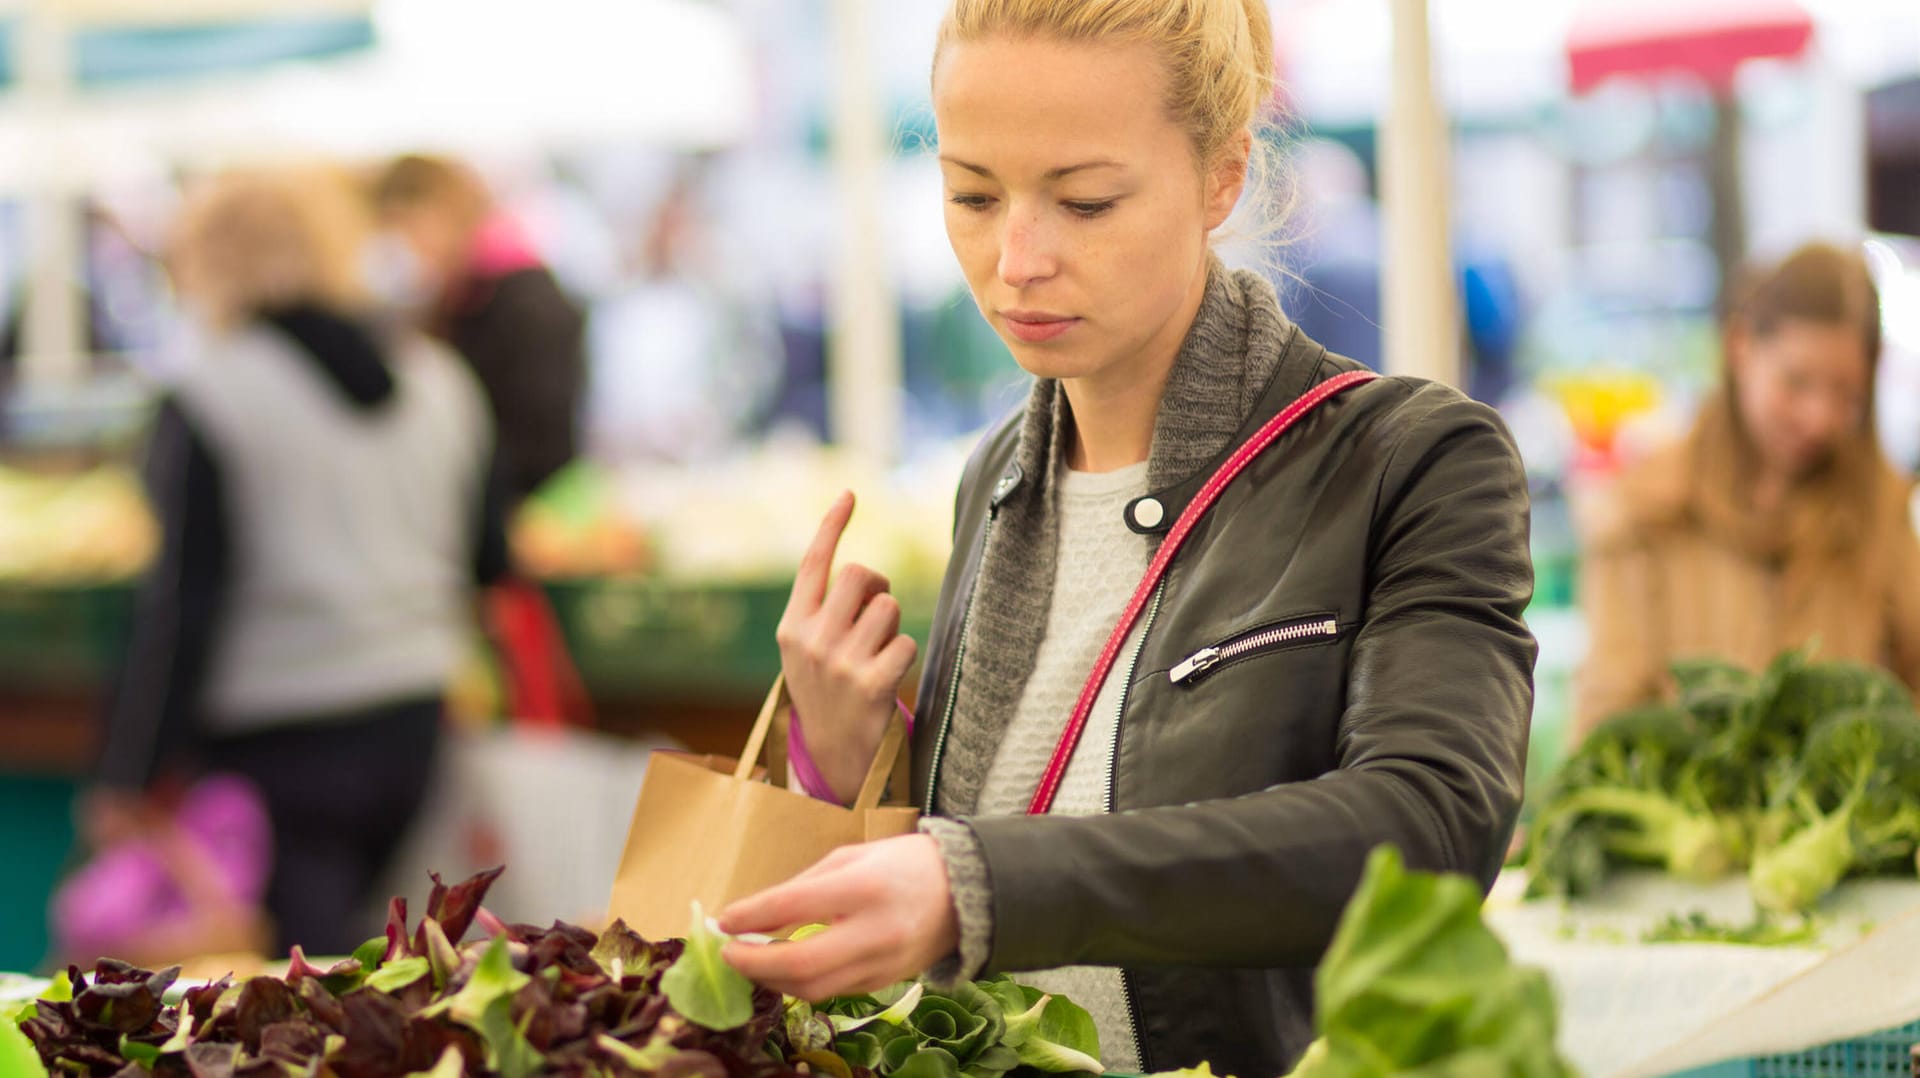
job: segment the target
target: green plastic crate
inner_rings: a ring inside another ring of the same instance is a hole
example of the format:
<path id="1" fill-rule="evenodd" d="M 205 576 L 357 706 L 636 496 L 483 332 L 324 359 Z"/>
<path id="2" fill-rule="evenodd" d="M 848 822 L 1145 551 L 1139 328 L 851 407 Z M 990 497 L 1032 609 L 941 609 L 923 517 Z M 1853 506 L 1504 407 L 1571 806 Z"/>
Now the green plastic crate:
<path id="1" fill-rule="evenodd" d="M 702 583 L 650 578 L 600 579 L 549 583 L 546 588 L 573 660 L 590 692 L 599 695 L 696 696 L 757 701 L 781 670 L 774 632 L 791 593 L 791 581 Z M 924 643 L 931 622 L 933 595 L 902 594 L 903 631 Z"/>
<path id="2" fill-rule="evenodd" d="M 1881 1032 L 1832 1043 L 1803 1052 L 1733 1061 L 1686 1072 L 1673 1078 L 1863 1078 L 1907 1078 L 1912 1072 L 1911 1049 L 1920 1039 L 1920 1020 Z"/>
<path id="3" fill-rule="evenodd" d="M 48 901 L 66 867 L 74 839 L 71 807 L 77 786 L 70 780 L 0 771 L 0 851 L 6 851 L 0 869 L 0 970 L 29 970 L 38 969 L 48 950 Z"/>
<path id="4" fill-rule="evenodd" d="M 0 582 L 0 683 L 14 689 L 58 690 L 91 689 L 102 683 L 118 660 L 132 625 L 136 589 L 132 582 L 103 584 L 43 584 Z"/>

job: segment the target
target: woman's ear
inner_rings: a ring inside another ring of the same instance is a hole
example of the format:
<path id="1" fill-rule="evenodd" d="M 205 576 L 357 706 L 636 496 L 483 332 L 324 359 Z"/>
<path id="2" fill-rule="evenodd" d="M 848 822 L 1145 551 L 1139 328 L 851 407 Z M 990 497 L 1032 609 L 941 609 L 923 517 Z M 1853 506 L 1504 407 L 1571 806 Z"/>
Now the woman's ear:
<path id="1" fill-rule="evenodd" d="M 1242 128 L 1216 155 L 1207 179 L 1206 208 L 1206 228 L 1210 232 L 1224 224 L 1231 214 L 1246 186 L 1252 150 L 1252 131 Z"/>

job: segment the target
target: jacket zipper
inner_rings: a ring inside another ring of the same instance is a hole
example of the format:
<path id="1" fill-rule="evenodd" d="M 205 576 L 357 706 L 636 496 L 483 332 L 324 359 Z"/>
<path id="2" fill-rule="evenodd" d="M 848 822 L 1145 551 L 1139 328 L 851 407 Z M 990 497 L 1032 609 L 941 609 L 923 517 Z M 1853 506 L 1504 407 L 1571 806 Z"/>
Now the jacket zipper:
<path id="1" fill-rule="evenodd" d="M 957 690 L 980 582 L 976 579 L 974 587 L 969 594 L 955 651 L 953 674 L 949 684 L 948 696 L 936 735 L 929 763 L 929 777 L 924 806 L 928 813 L 933 812 L 939 772 L 952 719 L 957 702 Z M 981 560 L 983 567 L 998 511 L 990 508 L 984 529 L 981 550 Z"/>
<path id="2" fill-rule="evenodd" d="M 1114 740 L 1106 775 L 1106 813 L 1111 816 L 1115 811 L 1117 799 L 1116 788 L 1117 768 L 1121 745 L 1121 717 L 1124 713 L 1135 671 L 1161 604 L 1166 585 L 1164 576 L 1156 588 L 1135 646 L 1127 662 L 1122 678 L 1115 718 Z M 1134 985 L 1131 972 L 1122 966 L 1120 973 L 1127 1036 L 1134 1049 L 1135 1064 L 1142 1074 L 1147 1072 L 1145 1052 L 1138 1028 Z"/>
<path id="3" fill-rule="evenodd" d="M 1199 678 L 1216 666 L 1265 649 L 1304 640 L 1332 638 L 1339 634 L 1338 622 L 1333 616 L 1321 616 L 1254 632 L 1212 647 L 1202 648 L 1174 666 L 1169 672 L 1169 680 L 1176 685 Z"/>

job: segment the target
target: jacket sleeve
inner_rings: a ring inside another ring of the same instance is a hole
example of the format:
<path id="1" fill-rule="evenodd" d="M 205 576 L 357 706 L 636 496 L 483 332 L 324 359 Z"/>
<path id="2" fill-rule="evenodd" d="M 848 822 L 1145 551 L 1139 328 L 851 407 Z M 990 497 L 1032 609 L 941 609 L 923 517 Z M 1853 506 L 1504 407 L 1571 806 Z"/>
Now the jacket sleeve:
<path id="1" fill-rule="evenodd" d="M 146 482 L 162 532 L 160 555 L 138 589 L 134 632 L 107 707 L 97 779 L 105 785 L 133 790 L 146 786 L 172 755 L 188 751 L 196 735 L 195 717 L 206 679 L 221 609 L 228 589 L 231 541 L 225 497 L 215 460 L 177 403 L 164 403 L 155 422 L 146 460 Z"/>
<path id="2" fill-rule="evenodd" d="M 1083 818 L 973 818 L 994 893 L 991 972 L 1086 964 L 1134 966 L 1295 967 L 1313 964 L 1324 951 L 1373 847 L 1396 844 L 1413 867 L 1464 873 L 1489 886 L 1499 869 L 1520 804 L 1536 645 L 1521 618 L 1532 592 L 1527 491 L 1519 455 L 1494 413 L 1438 386 L 1419 390 L 1392 420 L 1406 428 L 1383 473 L 1368 553 L 1371 585 L 1347 672 L 1347 699 L 1336 730 L 1335 771 L 1237 798 Z"/>

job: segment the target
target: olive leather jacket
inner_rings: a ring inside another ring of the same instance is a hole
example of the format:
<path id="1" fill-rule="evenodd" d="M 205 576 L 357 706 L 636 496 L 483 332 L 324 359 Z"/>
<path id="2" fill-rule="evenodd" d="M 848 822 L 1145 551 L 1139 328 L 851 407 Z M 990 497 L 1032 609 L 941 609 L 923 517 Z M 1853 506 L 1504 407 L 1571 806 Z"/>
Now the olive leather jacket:
<path id="1" fill-rule="evenodd" d="M 993 928 L 986 973 L 1087 964 L 1121 966 L 1144 1072 L 1211 1062 L 1217 1073 L 1264 1078 L 1287 1071 L 1313 1038 L 1313 974 L 1374 846 L 1396 844 L 1412 868 L 1464 873 L 1488 887 L 1500 867 L 1521 801 L 1536 645 L 1522 617 L 1533 590 L 1526 477 L 1516 449 L 1497 413 L 1445 386 L 1408 378 L 1385 378 L 1345 391 L 1300 423 L 1231 484 L 1173 562 L 1140 644 L 1111 762 L 1112 815 L 1091 817 L 968 817 L 991 879 Z M 936 797 L 955 714 L 952 705 L 966 649 L 994 649 L 994 639 L 963 639 L 980 591 L 997 586 L 980 572 L 996 515 L 1041 484 L 1022 461 L 1020 414 L 984 440 L 967 467 L 956 500 L 955 546 L 926 652 L 913 756 L 915 802 L 935 813 L 953 814 Z M 1264 422 L 1318 382 L 1357 368 L 1285 324 L 1278 364 L 1230 443 L 1204 467 L 1128 506 L 1129 527 L 1163 536 L 1215 469 Z"/>

